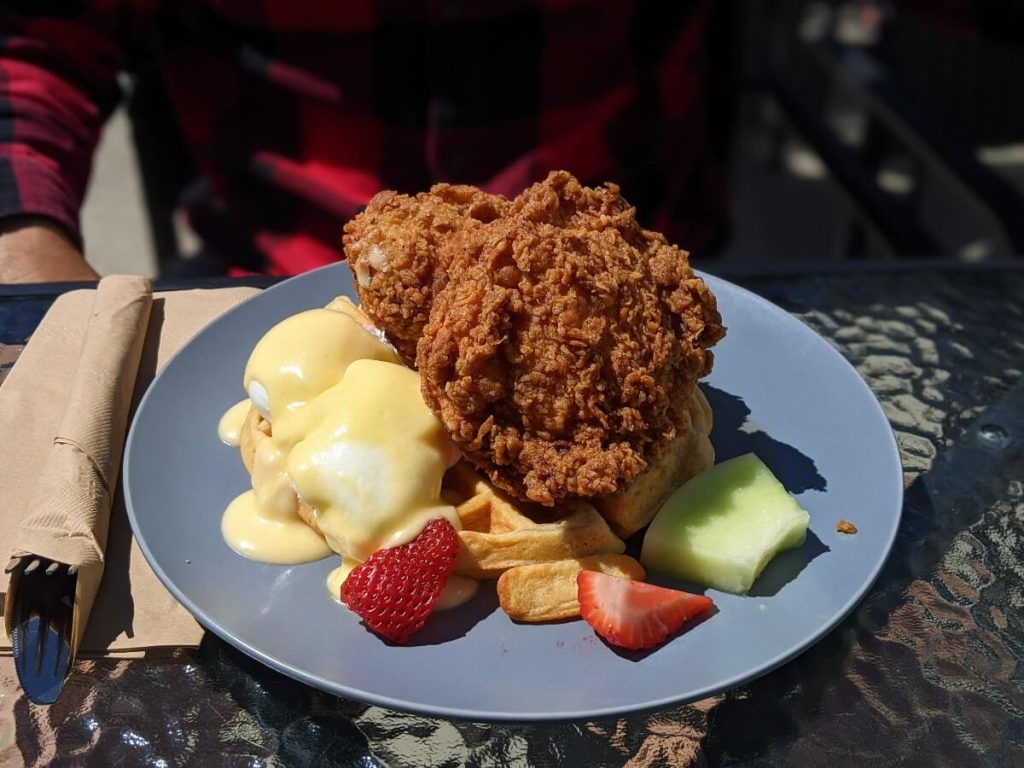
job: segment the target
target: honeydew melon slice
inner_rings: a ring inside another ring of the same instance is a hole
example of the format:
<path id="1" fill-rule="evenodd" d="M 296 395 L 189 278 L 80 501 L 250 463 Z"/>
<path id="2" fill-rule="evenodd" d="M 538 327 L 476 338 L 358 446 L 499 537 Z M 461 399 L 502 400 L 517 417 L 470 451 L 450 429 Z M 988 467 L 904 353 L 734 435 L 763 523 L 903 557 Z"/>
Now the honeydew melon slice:
<path id="1" fill-rule="evenodd" d="M 655 517 L 645 535 L 640 559 L 643 565 L 651 570 L 731 593 L 746 594 L 765 567 L 777 553 L 803 545 L 810 518 L 759 457 L 751 453 L 720 463 L 689 481 L 674 493 Z"/>

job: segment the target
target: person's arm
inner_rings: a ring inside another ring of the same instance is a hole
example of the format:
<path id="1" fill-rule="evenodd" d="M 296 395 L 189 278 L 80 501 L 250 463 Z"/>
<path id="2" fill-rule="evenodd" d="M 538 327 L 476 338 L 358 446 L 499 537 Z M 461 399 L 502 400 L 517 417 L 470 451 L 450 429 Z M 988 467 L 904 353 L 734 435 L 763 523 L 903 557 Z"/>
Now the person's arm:
<path id="1" fill-rule="evenodd" d="M 99 279 L 97 273 L 87 264 L 80 251 L 60 228 L 46 219 L 19 216 L 0 221 L 0 283 L 35 283 L 65 281 L 87 281 Z"/>
<path id="2" fill-rule="evenodd" d="M 0 13 L 0 106 L 0 283 L 95 279 L 96 275 L 83 259 L 79 214 L 101 125 L 120 97 L 116 74 L 126 66 L 125 41 L 138 37 L 152 17 L 155 0 L 65 4 L 68 9 L 48 15 L 33 10 L 37 0 L 6 3 Z"/>

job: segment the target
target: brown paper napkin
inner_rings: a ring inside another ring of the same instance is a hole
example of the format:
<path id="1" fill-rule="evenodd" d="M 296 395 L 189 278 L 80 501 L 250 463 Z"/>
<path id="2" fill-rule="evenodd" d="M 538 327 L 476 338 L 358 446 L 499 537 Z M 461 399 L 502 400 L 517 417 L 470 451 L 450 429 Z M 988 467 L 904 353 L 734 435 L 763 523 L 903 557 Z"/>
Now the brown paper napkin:
<path id="1" fill-rule="evenodd" d="M 92 606 L 92 618 L 78 627 L 79 655 L 134 655 L 152 648 L 197 645 L 203 630 L 156 579 L 132 537 L 119 493 L 114 499 L 107 531 L 103 530 L 103 504 L 110 504 L 108 489 L 114 489 L 127 422 L 116 415 L 132 401 L 137 402 L 153 375 L 180 346 L 215 317 L 259 291 L 246 288 L 155 293 L 147 324 L 140 312 L 132 325 L 123 309 L 96 334 L 94 309 L 110 278 L 96 291 L 76 291 L 58 298 L 0 388 L 0 487 L 0 554 L 21 548 L 59 561 L 79 564 L 78 613 L 87 615 Z M 10 654 L 10 637 L 0 638 L 0 654 Z M 121 363 L 127 360 L 128 374 L 112 373 Z M 6 597 L 8 577 L 0 574 L 0 586 Z M 104 434 L 115 434 L 117 439 L 103 440 Z M 96 360 L 108 360 L 98 371 Z M 130 378 L 136 378 L 133 399 Z"/>
<path id="2" fill-rule="evenodd" d="M 100 281 L 85 327 L 85 339 L 80 349 L 60 421 L 34 483 L 24 515 L 15 530 L 13 556 L 35 555 L 78 567 L 71 640 L 71 654 L 75 654 L 102 578 L 110 509 L 118 475 L 130 404 L 152 302 L 152 285 L 145 277 L 115 276 Z M 8 633 L 12 602 L 9 589 L 5 602 L 5 623 Z M 19 431 L 5 430 L 16 442 Z"/>

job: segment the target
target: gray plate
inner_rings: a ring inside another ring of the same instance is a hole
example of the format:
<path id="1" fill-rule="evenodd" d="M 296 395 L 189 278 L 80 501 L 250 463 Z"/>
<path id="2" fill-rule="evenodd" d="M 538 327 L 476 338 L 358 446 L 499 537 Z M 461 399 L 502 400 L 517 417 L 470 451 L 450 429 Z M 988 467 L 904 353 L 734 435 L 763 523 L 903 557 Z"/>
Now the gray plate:
<path id="1" fill-rule="evenodd" d="M 708 276 L 730 333 L 716 351 L 715 370 L 703 386 L 715 410 L 714 442 L 720 459 L 755 450 L 811 513 L 811 533 L 804 547 L 776 558 L 746 598 L 710 591 L 719 612 L 646 655 L 619 652 L 602 642 L 583 621 L 517 626 L 499 609 L 490 587 L 460 609 L 435 614 L 407 648 L 386 645 L 325 594 L 324 580 L 335 560 L 291 567 L 256 564 L 233 553 L 223 542 L 218 528 L 222 509 L 249 484 L 237 453 L 218 442 L 215 427 L 224 409 L 244 396 L 240 379 L 250 350 L 264 332 L 283 317 L 353 292 L 347 266 L 335 265 L 286 281 L 232 310 L 202 331 L 170 361 L 148 390 L 138 410 L 127 441 L 124 480 L 129 517 L 142 550 L 161 580 L 204 626 L 248 654 L 279 671 L 327 691 L 382 706 L 439 716 L 494 721 L 530 721 L 608 716 L 696 700 L 760 676 L 803 651 L 834 627 L 864 595 L 880 570 L 896 535 L 902 500 L 901 468 L 895 440 L 880 406 L 854 369 L 820 337 L 792 316 L 750 292 Z M 840 517 L 855 521 L 860 533 L 847 537 L 834 532 Z"/>

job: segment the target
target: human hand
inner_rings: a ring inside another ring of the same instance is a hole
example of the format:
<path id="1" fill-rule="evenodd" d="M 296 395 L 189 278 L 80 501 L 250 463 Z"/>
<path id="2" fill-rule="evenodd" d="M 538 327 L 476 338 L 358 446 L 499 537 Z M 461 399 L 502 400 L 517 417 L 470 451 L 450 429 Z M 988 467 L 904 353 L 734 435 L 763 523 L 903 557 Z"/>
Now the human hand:
<path id="1" fill-rule="evenodd" d="M 96 281 L 100 276 L 87 264 L 79 250 L 74 246 L 60 228 L 44 218 L 25 216 L 18 216 L 0 222 L 0 283 L 34 283 L 68 281 Z"/>

